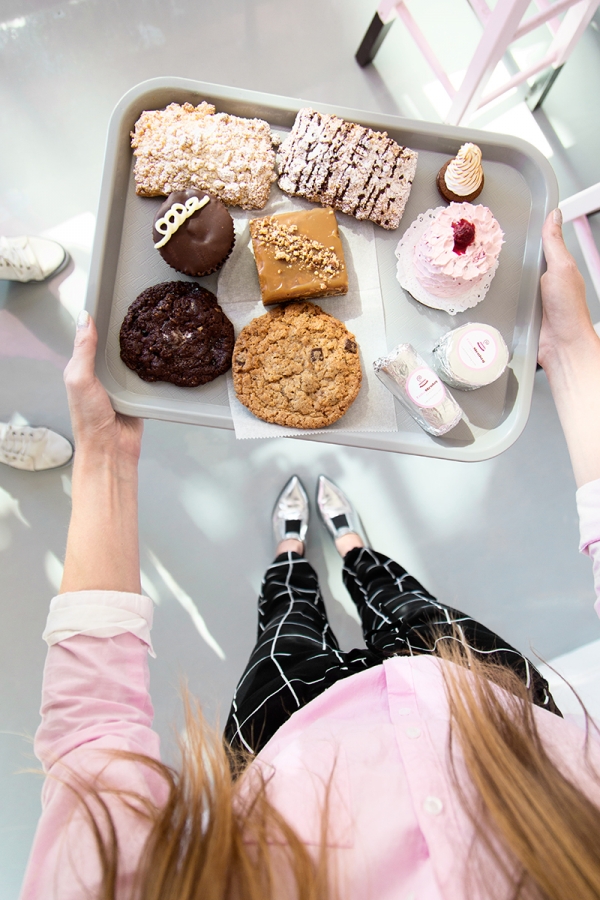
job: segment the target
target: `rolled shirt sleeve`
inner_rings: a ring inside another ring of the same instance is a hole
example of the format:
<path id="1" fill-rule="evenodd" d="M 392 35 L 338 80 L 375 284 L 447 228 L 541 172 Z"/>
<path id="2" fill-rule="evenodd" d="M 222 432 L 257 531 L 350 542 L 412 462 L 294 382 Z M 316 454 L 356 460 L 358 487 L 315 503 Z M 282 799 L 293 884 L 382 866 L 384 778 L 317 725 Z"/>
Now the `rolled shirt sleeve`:
<path id="1" fill-rule="evenodd" d="M 53 599 L 44 636 L 49 646 L 43 678 L 41 720 L 33 748 L 47 775 L 42 792 L 42 809 L 21 893 L 21 900 L 79 900 L 84 896 L 97 896 L 101 878 L 100 859 L 95 834 L 80 796 L 88 800 L 88 787 L 101 799 L 105 812 L 110 815 L 121 852 L 116 895 L 129 896 L 151 824 L 150 818 L 135 811 L 164 806 L 169 786 L 154 764 L 160 761 L 159 735 L 152 729 L 153 711 L 149 690 L 148 658 L 153 607 L 149 598 L 137 594 L 103 591 L 86 591 L 60 595 Z M 100 804 L 94 799 L 93 806 L 103 824 Z"/>
<path id="2" fill-rule="evenodd" d="M 80 634 L 92 637 L 113 637 L 127 632 L 136 636 L 148 646 L 151 656 L 155 657 L 150 635 L 153 616 L 153 603 L 147 596 L 124 592 L 94 590 L 63 593 L 52 599 L 43 638 L 49 647 Z"/>

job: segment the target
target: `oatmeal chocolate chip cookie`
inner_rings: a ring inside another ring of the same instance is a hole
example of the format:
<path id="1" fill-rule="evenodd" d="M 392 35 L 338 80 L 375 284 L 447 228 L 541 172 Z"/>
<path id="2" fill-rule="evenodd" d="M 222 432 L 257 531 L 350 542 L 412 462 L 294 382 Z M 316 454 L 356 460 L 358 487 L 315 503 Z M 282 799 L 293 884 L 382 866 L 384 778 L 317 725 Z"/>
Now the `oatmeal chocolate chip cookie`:
<path id="1" fill-rule="evenodd" d="M 234 341 L 233 326 L 219 305 L 216 296 L 196 283 L 183 281 L 161 283 L 142 292 L 130 306 L 121 327 L 120 336 L 121 360 L 146 382 L 163 381 L 186 387 L 194 387 L 211 381 L 230 368 Z"/>
<path id="2" fill-rule="evenodd" d="M 358 394 L 362 377 L 358 347 L 354 337 L 340 321 L 313 304 L 293 302 L 254 319 L 242 330 L 235 344 L 232 365 L 234 387 L 239 400 L 257 417 L 271 423 L 291 427 L 308 429 L 321 428 L 333 423 L 346 413 Z"/>

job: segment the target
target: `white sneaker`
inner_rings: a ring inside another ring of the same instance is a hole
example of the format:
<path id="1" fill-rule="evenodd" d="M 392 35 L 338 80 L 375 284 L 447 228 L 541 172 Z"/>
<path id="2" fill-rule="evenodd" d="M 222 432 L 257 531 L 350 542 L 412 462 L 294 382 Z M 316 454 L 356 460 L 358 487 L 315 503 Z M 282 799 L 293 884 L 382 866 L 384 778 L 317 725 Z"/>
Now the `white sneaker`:
<path id="1" fill-rule="evenodd" d="M 8 423 L 0 423 L 0 462 L 21 470 L 38 471 L 56 468 L 67 464 L 73 456 L 73 447 L 67 439 L 45 427 L 13 426 Z"/>
<path id="2" fill-rule="evenodd" d="M 66 262 L 68 257 L 64 248 L 57 242 L 44 238 L 23 236 L 12 238 L 0 237 L 0 279 L 23 282 L 34 281 L 41 281 L 56 273 Z"/>

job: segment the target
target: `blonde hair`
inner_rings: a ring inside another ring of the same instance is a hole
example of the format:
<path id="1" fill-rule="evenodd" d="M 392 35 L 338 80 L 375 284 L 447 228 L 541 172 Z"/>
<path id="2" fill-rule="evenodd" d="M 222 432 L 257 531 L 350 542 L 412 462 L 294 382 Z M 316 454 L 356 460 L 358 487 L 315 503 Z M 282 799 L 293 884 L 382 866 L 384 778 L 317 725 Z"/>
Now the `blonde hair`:
<path id="1" fill-rule="evenodd" d="M 479 842 L 479 859 L 493 859 L 506 881 L 512 898 L 599 900 L 600 894 L 600 810 L 583 790 L 571 782 L 550 756 L 540 735 L 530 691 L 516 674 L 506 667 L 478 660 L 467 647 L 444 641 L 438 647 L 442 659 L 459 664 L 443 666 L 450 714 L 450 735 L 451 775 L 454 787 L 472 823 Z M 584 757 L 588 774 L 598 789 L 600 780 L 592 766 L 589 754 L 589 733 L 596 728 L 581 703 L 586 721 Z M 474 860 L 466 877 L 472 881 L 485 877 L 483 866 Z M 466 785 L 459 778 L 455 761 L 458 747 L 469 779 Z"/>
<path id="2" fill-rule="evenodd" d="M 224 745 L 221 735 L 204 720 L 199 704 L 184 691 L 185 730 L 179 742 L 181 761 L 177 770 L 145 755 L 117 751 L 110 755 L 144 765 L 164 779 L 167 796 L 164 805 L 156 808 L 148 799 L 133 792 L 111 790 L 98 782 L 91 786 L 69 772 L 68 786 L 75 791 L 89 820 L 98 850 L 102 874 L 101 884 L 94 900 L 117 900 L 120 849 L 107 798 L 116 793 L 123 804 L 147 823 L 149 832 L 129 895 L 136 900 L 280 900 L 332 900 L 334 894 L 329 873 L 327 853 L 328 789 L 325 793 L 320 847 L 314 857 L 277 809 L 270 802 L 267 795 L 268 781 L 258 767 L 247 770 L 252 757 L 234 753 Z"/>
<path id="3" fill-rule="evenodd" d="M 477 841 L 465 875 L 466 896 L 470 896 L 476 881 L 483 896 L 490 895 L 490 860 L 505 879 L 505 896 L 514 900 L 597 900 L 600 896 L 600 809 L 559 769 L 544 747 L 528 689 L 512 670 L 482 661 L 452 640 L 436 644 L 441 657 L 450 713 L 450 774 L 455 789 L 473 825 Z M 162 775 L 169 791 L 165 807 L 152 809 L 142 798 L 123 797 L 124 802 L 150 819 L 150 830 L 133 889 L 135 900 L 277 900 L 283 897 L 298 900 L 332 900 L 336 892 L 328 866 L 326 847 L 327 808 L 322 811 L 323 824 L 320 848 L 314 858 L 292 828 L 267 798 L 267 783 L 259 774 L 249 794 L 242 775 L 249 758 L 233 760 L 217 732 L 206 724 L 196 703 L 184 695 L 186 729 L 179 772 L 143 755 L 117 754 L 139 761 Z M 114 828 L 98 825 L 82 790 L 77 790 L 93 822 L 103 875 L 97 900 L 116 900 L 119 849 Z M 467 783 L 458 776 L 458 752 L 467 771 Z M 107 804 L 103 804 L 102 817 L 110 819 Z M 98 793 L 87 786 L 86 790 L 97 801 Z"/>

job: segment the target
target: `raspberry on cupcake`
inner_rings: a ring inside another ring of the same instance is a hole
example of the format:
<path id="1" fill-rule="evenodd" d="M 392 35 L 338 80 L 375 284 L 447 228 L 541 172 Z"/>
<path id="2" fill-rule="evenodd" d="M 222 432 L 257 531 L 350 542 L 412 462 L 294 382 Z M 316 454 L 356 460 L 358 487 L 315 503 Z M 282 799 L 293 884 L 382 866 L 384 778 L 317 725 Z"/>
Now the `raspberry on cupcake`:
<path id="1" fill-rule="evenodd" d="M 194 189 L 172 192 L 159 209 L 155 217 L 153 227 L 153 242 L 164 260 L 173 268 L 185 274 L 199 277 L 208 275 L 220 268 L 231 253 L 235 240 L 233 220 L 224 203 L 206 192 Z"/>
<path id="2" fill-rule="evenodd" d="M 465 143 L 458 151 L 457 156 L 445 163 L 438 173 L 437 178 L 437 184 L 440 194 L 447 200 L 451 202 L 470 202 L 477 198 L 483 189 L 484 183 L 484 175 L 481 163 L 482 155 L 480 148 L 472 143 Z"/>

